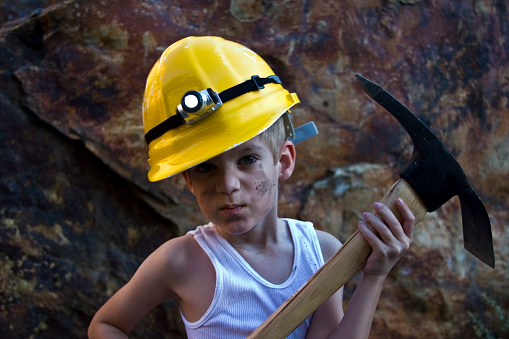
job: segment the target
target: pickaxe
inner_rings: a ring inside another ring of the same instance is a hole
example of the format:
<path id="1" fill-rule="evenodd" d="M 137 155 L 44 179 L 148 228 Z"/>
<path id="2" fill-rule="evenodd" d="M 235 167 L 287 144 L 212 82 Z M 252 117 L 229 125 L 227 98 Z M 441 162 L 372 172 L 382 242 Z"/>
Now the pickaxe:
<path id="1" fill-rule="evenodd" d="M 357 78 L 367 93 L 398 120 L 410 136 L 414 145 L 414 150 L 410 161 L 400 174 L 400 179 L 390 188 L 381 201 L 388 206 L 401 222 L 402 217 L 394 202 L 399 198 L 403 199 L 415 215 L 415 224 L 419 223 L 427 212 L 434 211 L 454 196 L 459 196 L 462 213 L 464 242 L 466 249 L 489 266 L 494 267 L 495 263 L 490 222 L 487 212 L 482 202 L 469 184 L 461 167 L 441 142 L 422 121 L 384 89 L 367 79 L 357 74 Z M 309 279 L 307 283 L 280 307 L 247 338 L 285 338 L 301 323 L 350 279 L 355 274 L 363 268 L 372 249 L 357 230 L 329 261 Z"/>

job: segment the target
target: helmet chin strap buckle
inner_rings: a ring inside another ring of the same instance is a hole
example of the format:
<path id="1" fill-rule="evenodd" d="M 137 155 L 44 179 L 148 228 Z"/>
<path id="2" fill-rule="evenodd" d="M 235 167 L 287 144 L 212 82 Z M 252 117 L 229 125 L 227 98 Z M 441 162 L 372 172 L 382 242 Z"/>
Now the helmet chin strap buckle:
<path id="1" fill-rule="evenodd" d="M 258 90 L 265 88 L 265 86 L 264 85 L 259 83 L 260 77 L 257 75 L 253 75 L 251 78 L 254 84 Z"/>

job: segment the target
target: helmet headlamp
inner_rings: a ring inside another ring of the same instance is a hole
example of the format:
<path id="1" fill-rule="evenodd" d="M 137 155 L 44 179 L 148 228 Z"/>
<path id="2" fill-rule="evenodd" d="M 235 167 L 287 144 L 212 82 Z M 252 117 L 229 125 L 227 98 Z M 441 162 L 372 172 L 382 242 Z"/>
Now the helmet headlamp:
<path id="1" fill-rule="evenodd" d="M 177 107 L 177 112 L 187 124 L 193 123 L 207 116 L 223 105 L 218 93 L 209 88 L 201 91 L 189 91 L 184 94 L 179 105 Z"/>

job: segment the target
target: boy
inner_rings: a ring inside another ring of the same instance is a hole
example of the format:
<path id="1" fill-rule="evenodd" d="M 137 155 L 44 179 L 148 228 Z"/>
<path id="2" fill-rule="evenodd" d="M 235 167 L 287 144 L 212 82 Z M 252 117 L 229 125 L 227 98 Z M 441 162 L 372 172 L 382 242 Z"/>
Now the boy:
<path id="1" fill-rule="evenodd" d="M 149 179 L 154 182 L 180 172 L 204 215 L 210 222 L 183 236 L 169 240 L 147 258 L 130 281 L 111 298 L 94 316 L 89 329 L 89 338 L 126 338 L 143 316 L 169 297 L 178 301 L 189 338 L 245 338 L 301 286 L 342 246 L 332 235 L 313 229 L 311 223 L 279 218 L 277 212 L 278 182 L 290 178 L 294 168 L 296 155 L 294 143 L 290 140 L 294 135 L 287 111 L 299 102 L 296 95 L 288 93 L 266 63 L 252 51 L 241 45 L 215 37 L 188 37 L 170 46 L 154 66 L 148 77 L 143 106 L 146 137 L 149 147 L 150 164 Z M 291 334 L 291 338 L 367 338 L 383 283 L 389 271 L 410 246 L 415 217 L 401 200 L 397 204 L 405 220 L 402 226 L 389 209 L 378 203 L 374 207 L 384 221 L 369 213 L 364 213 L 364 221 L 359 222 L 359 230 L 373 248 L 357 288 L 345 313 L 342 308 L 342 289 L 333 295 Z M 377 232 L 370 231 L 368 224 Z"/>

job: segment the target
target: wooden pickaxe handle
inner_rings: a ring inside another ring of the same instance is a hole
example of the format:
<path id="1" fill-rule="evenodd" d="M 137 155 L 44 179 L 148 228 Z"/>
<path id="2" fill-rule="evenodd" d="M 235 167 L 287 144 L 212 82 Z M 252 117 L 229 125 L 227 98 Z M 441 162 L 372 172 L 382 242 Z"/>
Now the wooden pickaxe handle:
<path id="1" fill-rule="evenodd" d="M 357 230 L 343 245 L 334 256 L 327 261 L 309 280 L 306 284 L 302 287 L 257 328 L 248 338 L 278 339 L 285 338 L 312 313 L 338 290 L 365 265 L 367 259 L 371 252 L 371 247 Z M 422 219 L 428 210 L 411 186 L 404 180 L 400 178 L 390 189 L 383 198 L 381 202 L 390 208 L 397 218 L 402 222 L 402 216 L 395 204 L 396 200 L 401 197 L 416 217 L 415 225 Z"/>

